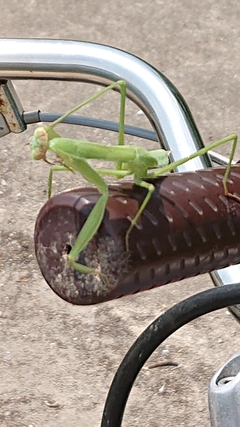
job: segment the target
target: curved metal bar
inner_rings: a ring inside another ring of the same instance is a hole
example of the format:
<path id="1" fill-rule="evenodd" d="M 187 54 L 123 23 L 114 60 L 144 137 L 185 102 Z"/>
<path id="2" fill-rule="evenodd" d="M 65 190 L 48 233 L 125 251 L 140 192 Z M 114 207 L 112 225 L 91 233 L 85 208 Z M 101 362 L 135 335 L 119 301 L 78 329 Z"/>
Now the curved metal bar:
<path id="1" fill-rule="evenodd" d="M 144 112 L 152 124 L 162 145 L 172 153 L 172 159 L 177 160 L 190 154 L 203 146 L 200 136 L 191 114 L 182 96 L 169 80 L 157 70 L 142 60 L 126 52 L 107 46 L 86 42 L 32 39 L 0 39 L 0 79 L 36 79 L 82 81 L 106 85 L 123 78 L 127 83 L 127 94 Z M 218 271 L 216 276 L 213 272 L 212 277 L 215 284 L 222 285 L 229 283 L 238 282 L 240 267 L 234 269 L 234 280 L 231 268 Z M 193 160 L 178 168 L 180 172 L 201 169 L 212 165 L 207 155 Z"/>
<path id="2" fill-rule="evenodd" d="M 1 39 L 0 44 L 0 78 L 21 79 L 54 79 L 78 81 L 82 81 L 107 85 L 122 78 L 127 82 L 128 95 L 145 113 L 156 130 L 159 139 L 167 149 L 171 151 L 175 160 L 187 156 L 203 146 L 202 142 L 190 112 L 182 97 L 175 87 L 159 71 L 140 59 L 126 52 L 107 46 L 86 42 L 53 40 L 17 39 Z M 207 156 L 201 160 L 197 158 L 192 164 L 191 169 L 199 169 L 211 165 Z M 189 169 L 184 166 L 181 171 Z"/>

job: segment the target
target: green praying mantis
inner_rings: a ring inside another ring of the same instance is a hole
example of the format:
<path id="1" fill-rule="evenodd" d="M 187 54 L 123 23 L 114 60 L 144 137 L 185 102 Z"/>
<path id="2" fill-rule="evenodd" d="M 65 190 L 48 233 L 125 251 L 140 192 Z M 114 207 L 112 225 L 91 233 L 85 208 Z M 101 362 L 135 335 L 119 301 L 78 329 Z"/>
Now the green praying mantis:
<path id="1" fill-rule="evenodd" d="M 229 141 L 233 142 L 230 158 L 223 179 L 224 194 L 238 200 L 237 196 L 228 192 L 227 181 L 237 143 L 237 134 L 232 134 L 203 148 L 189 156 L 169 164 L 169 154 L 166 150 L 160 149 L 147 151 L 144 147 L 124 145 L 124 121 L 125 115 L 126 81 L 120 80 L 103 89 L 72 109 L 49 125 L 37 128 L 30 142 L 31 154 L 34 160 L 43 160 L 51 165 L 48 183 L 48 197 L 51 197 L 53 173 L 57 171 L 70 171 L 80 173 L 84 179 L 97 187 L 100 196 L 80 231 L 68 255 L 68 261 L 71 267 L 80 272 L 86 274 L 91 273 L 105 276 L 89 266 L 81 264 L 77 261 L 79 256 L 97 232 L 102 221 L 109 196 L 107 184 L 102 176 L 112 176 L 119 179 L 129 176 L 133 176 L 135 184 L 145 189 L 147 193 L 137 213 L 131 222 L 126 234 L 126 251 L 129 252 L 129 236 L 133 228 L 137 223 L 148 203 L 155 188 L 153 183 L 146 180 L 156 178 L 163 174 L 170 172 L 179 166 Z M 64 138 L 55 132 L 54 128 L 68 116 L 108 91 L 119 88 L 120 93 L 120 104 L 118 146 L 104 146 L 100 144 L 86 141 Z M 94 168 L 88 164 L 88 159 L 95 159 L 116 162 L 116 169 L 110 169 Z M 51 163 L 46 157 L 48 150 L 56 154 L 56 163 Z"/>

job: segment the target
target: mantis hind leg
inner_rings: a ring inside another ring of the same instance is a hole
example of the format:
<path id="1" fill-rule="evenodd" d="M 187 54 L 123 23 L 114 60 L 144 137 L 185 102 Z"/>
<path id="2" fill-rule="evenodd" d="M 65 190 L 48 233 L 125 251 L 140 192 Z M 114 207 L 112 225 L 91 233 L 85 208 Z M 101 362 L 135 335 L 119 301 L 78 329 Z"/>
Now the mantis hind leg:
<path id="1" fill-rule="evenodd" d="M 228 191 L 227 184 L 227 180 L 229 176 L 231 168 L 231 166 L 236 149 L 237 145 L 237 141 L 238 139 L 237 135 L 231 135 L 229 140 L 231 141 L 232 139 L 233 143 L 228 163 L 223 179 L 223 184 L 225 196 L 229 197 L 239 202 L 240 201 L 240 197 L 233 194 Z"/>
<path id="2" fill-rule="evenodd" d="M 146 207 L 155 189 L 154 185 L 145 181 L 143 181 L 137 178 L 135 178 L 135 184 L 145 189 L 147 189 L 147 193 L 137 213 L 133 219 L 132 218 L 131 224 L 127 231 L 125 238 L 126 251 L 128 252 L 129 250 L 129 237 L 131 232 L 133 228 L 136 224 L 139 218 Z"/>
<path id="3" fill-rule="evenodd" d="M 155 178 L 171 171 L 172 171 L 183 164 L 193 159 L 206 154 L 210 151 L 228 142 L 233 142 L 232 148 L 230 154 L 229 160 L 222 182 L 223 182 L 224 194 L 228 197 L 232 198 L 240 202 L 240 197 L 237 196 L 229 192 L 227 186 L 227 181 L 229 176 L 234 155 L 236 149 L 237 143 L 238 138 L 236 134 L 232 134 L 218 141 L 214 142 L 207 146 L 202 148 L 196 152 L 189 155 L 189 156 L 171 163 L 153 172 L 148 174 L 148 177 Z"/>

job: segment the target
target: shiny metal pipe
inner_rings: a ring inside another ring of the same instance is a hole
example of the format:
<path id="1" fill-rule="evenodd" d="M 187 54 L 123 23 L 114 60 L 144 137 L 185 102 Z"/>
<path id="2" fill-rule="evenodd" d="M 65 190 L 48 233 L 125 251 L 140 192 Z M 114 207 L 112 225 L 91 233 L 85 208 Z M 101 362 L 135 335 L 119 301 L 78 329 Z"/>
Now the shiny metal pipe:
<path id="1" fill-rule="evenodd" d="M 168 79 L 157 70 L 142 60 L 126 52 L 107 46 L 86 42 L 32 39 L 0 39 L 0 79 L 34 79 L 80 81 L 106 85 L 123 78 L 127 83 L 127 94 L 144 112 L 152 124 L 163 147 L 171 151 L 174 161 L 187 156 L 203 146 L 200 136 L 191 114 L 182 96 Z M 233 271 L 232 267 L 212 273 L 212 277 L 215 284 L 222 285 L 239 281 L 240 267 L 235 266 Z M 211 166 L 208 155 L 195 159 L 178 168 L 180 172 L 200 169 Z"/>
<path id="2" fill-rule="evenodd" d="M 171 151 L 175 160 L 182 158 L 202 147 L 202 142 L 190 112 L 179 92 L 161 73 L 142 60 L 126 52 L 107 46 L 86 42 L 51 40 L 17 39 L 0 39 L 0 78 L 19 79 L 55 79 L 77 81 L 82 81 L 107 85 L 122 78 L 127 82 L 128 96 L 143 110 L 156 130 L 159 139 L 167 149 Z M 192 160 L 191 169 L 200 169 L 210 165 L 207 155 L 205 158 Z M 189 170 L 189 166 L 183 165 L 179 170 Z"/>

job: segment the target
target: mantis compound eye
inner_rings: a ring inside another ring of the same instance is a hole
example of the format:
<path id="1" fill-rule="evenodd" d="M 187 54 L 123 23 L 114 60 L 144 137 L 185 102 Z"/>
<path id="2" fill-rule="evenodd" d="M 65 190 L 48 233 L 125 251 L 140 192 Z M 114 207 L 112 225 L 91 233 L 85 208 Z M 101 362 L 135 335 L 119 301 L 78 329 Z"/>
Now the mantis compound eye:
<path id="1" fill-rule="evenodd" d="M 40 269 L 46 281 L 59 296 L 70 303 L 82 305 L 99 303 L 133 293 L 145 290 L 235 264 L 240 263 L 240 247 L 239 243 L 240 227 L 240 203 L 225 196 L 222 181 L 224 170 L 215 168 L 180 174 L 175 173 L 152 180 L 155 190 L 149 202 L 129 236 L 129 252 L 126 253 L 125 237 L 131 220 L 136 214 L 146 194 L 144 189 L 131 183 L 122 183 L 109 187 L 109 197 L 102 224 L 94 237 L 80 255 L 79 262 L 88 264 L 96 261 L 96 269 L 108 277 L 109 286 L 103 286 L 98 276 L 80 273 L 68 265 L 67 257 L 82 226 L 99 197 L 97 190 L 90 188 L 72 190 L 55 196 L 44 205 L 37 218 L 35 229 L 35 250 Z M 233 166 L 229 182 L 229 192 L 240 187 L 240 179 L 239 166 Z"/>
<path id="2" fill-rule="evenodd" d="M 44 127 L 40 127 L 35 130 L 33 137 L 30 140 L 31 155 L 34 160 L 39 160 L 45 157 L 45 154 L 48 148 L 49 144 L 49 137 L 47 132 L 45 128 Z"/>

